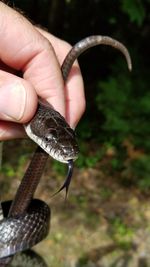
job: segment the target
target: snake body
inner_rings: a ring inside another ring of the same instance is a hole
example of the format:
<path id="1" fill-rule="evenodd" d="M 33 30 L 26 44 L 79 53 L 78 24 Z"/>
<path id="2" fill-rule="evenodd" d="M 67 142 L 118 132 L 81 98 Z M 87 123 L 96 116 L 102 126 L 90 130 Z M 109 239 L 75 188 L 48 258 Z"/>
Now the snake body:
<path id="1" fill-rule="evenodd" d="M 43 239 L 47 234 L 49 227 L 50 211 L 47 205 L 39 200 L 33 200 L 33 196 L 42 175 L 47 159 L 49 155 L 60 161 L 68 164 L 69 168 L 67 177 L 59 192 L 64 188 L 68 189 L 72 175 L 73 161 L 78 157 L 78 146 L 76 140 L 74 131 L 69 126 L 63 117 L 48 104 L 40 100 L 38 106 L 36 113 L 30 122 L 24 125 L 26 131 L 30 138 L 34 140 L 38 145 L 19 187 L 13 201 L 8 203 L 3 203 L 2 206 L 4 213 L 4 218 L 1 219 L 0 224 L 0 264 L 2 261 L 3 266 L 7 265 L 9 257 L 20 251 L 28 249 Z M 77 57 L 90 47 L 96 46 L 102 44 L 111 46 L 121 51 L 127 60 L 128 67 L 131 71 L 131 60 L 127 49 L 123 44 L 107 36 L 90 36 L 77 43 L 71 50 L 66 57 L 61 67 L 63 79 L 65 84 L 72 66 Z"/>

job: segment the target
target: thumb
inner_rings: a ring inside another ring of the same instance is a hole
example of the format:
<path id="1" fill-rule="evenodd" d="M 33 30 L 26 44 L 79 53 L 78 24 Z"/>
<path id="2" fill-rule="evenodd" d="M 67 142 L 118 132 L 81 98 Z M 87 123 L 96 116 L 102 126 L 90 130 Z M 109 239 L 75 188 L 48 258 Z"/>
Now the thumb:
<path id="1" fill-rule="evenodd" d="M 33 116 L 36 110 L 37 104 L 37 96 L 35 91 L 31 84 L 23 79 L 9 73 L 2 71 L 0 73 L 0 120 L 10 121 L 20 123 L 24 123 L 30 120 Z"/>

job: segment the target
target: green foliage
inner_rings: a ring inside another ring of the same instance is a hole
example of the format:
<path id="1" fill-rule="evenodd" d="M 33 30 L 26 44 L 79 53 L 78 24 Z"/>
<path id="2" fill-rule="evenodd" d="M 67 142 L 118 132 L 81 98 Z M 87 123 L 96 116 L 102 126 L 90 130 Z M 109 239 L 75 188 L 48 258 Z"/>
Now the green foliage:
<path id="1" fill-rule="evenodd" d="M 111 236 L 118 245 L 123 249 L 127 250 L 131 248 L 133 236 L 134 236 L 134 230 L 128 226 L 122 221 L 120 217 L 115 217 L 115 218 L 111 220 L 110 231 Z"/>
<path id="2" fill-rule="evenodd" d="M 135 22 L 138 26 L 141 26 L 144 20 L 146 14 L 144 5 L 142 1 L 140 0 L 123 0 L 122 3 L 122 11 L 128 14 L 129 17 L 131 22 Z"/>
<path id="3" fill-rule="evenodd" d="M 131 162 L 129 168 L 131 178 L 134 182 L 141 190 L 146 192 L 146 191 L 150 189 L 150 156 L 141 156 L 141 157 L 132 161 Z"/>
<path id="4" fill-rule="evenodd" d="M 110 162 L 111 164 L 112 170 L 120 170 L 123 166 L 123 159 L 118 157 L 113 157 L 115 158 L 112 158 Z"/>
<path id="5" fill-rule="evenodd" d="M 66 173 L 66 164 L 63 164 L 59 162 L 54 160 L 53 162 L 52 160 L 52 169 L 58 173 L 60 175 L 65 175 Z"/>
<path id="6" fill-rule="evenodd" d="M 100 196 L 103 200 L 107 200 L 112 196 L 113 192 L 110 188 L 106 187 L 102 187 L 100 190 Z"/>
<path id="7" fill-rule="evenodd" d="M 115 71 L 114 74 L 115 78 L 110 76 L 107 80 L 98 83 L 99 93 L 96 98 L 97 108 L 104 114 L 105 120 L 102 128 L 105 134 L 105 138 L 110 136 L 111 143 L 117 145 L 122 144 L 124 139 L 132 136 L 133 143 L 137 146 L 141 146 L 147 150 L 150 150 L 150 141 L 149 137 L 150 133 L 149 125 L 150 103 L 150 94 L 148 91 L 148 87 L 146 86 L 150 81 L 149 77 L 146 74 L 142 76 L 145 78 L 145 85 L 139 76 L 137 77 L 129 77 L 126 73 L 119 73 L 118 76 L 115 76 Z"/>
<path id="8" fill-rule="evenodd" d="M 104 115 L 106 120 L 102 127 L 104 131 L 111 135 L 112 140 L 115 140 L 114 139 L 119 142 L 126 136 L 129 134 L 130 130 L 130 125 L 128 122 L 128 116 L 129 118 L 128 109 L 129 103 L 128 101 L 130 93 L 131 88 L 129 80 L 126 80 L 126 77 L 121 75 L 117 78 L 119 79 L 110 77 L 108 80 L 109 81 L 99 82 L 98 86 L 100 89 L 100 93 L 98 94 L 96 99 L 98 108 Z M 123 87 L 119 86 L 123 84 Z"/>
<path id="9" fill-rule="evenodd" d="M 80 153 L 78 158 L 75 164 L 76 164 L 76 166 L 80 168 L 84 168 L 86 167 L 91 168 L 95 166 L 97 162 L 99 162 L 102 158 L 104 154 L 105 150 L 105 149 L 99 146 L 99 149 L 96 151 L 92 151 L 92 153 L 90 156 L 89 148 L 86 144 L 86 143 L 81 144 L 80 146 L 79 144 L 80 149 Z"/>
<path id="10" fill-rule="evenodd" d="M 1 171 L 5 176 L 6 177 L 10 177 L 10 178 L 15 176 L 22 177 L 25 171 L 25 168 L 24 167 L 28 159 L 29 155 L 30 154 L 26 154 L 19 156 L 17 161 L 14 165 L 14 161 L 12 166 L 12 164 L 7 162 L 3 162 L 2 166 Z"/>
<path id="11" fill-rule="evenodd" d="M 86 167 L 91 168 L 95 166 L 97 162 L 101 159 L 102 156 L 101 153 L 97 152 L 97 153 L 91 156 L 87 155 L 89 154 L 84 155 L 86 154 L 82 154 L 80 153 L 78 160 L 76 162 L 76 166 L 80 168 Z"/>
<path id="12" fill-rule="evenodd" d="M 6 177 L 13 177 L 15 175 L 15 171 L 11 165 L 12 164 L 6 164 L 2 166 L 1 171 Z"/>

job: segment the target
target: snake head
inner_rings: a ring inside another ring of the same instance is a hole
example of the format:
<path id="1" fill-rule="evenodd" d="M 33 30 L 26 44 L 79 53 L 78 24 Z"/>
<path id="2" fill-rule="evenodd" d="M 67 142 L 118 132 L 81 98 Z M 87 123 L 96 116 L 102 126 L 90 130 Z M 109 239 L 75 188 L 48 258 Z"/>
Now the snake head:
<path id="1" fill-rule="evenodd" d="M 74 161 L 78 156 L 79 151 L 76 139 L 74 130 L 70 128 L 70 127 L 63 117 L 49 105 L 47 104 L 41 104 L 41 102 L 38 106 L 37 112 L 30 122 L 25 125 L 25 129 L 28 136 L 34 141 L 44 150 L 51 156 L 55 159 L 61 162 L 68 163 L 69 159 Z"/>

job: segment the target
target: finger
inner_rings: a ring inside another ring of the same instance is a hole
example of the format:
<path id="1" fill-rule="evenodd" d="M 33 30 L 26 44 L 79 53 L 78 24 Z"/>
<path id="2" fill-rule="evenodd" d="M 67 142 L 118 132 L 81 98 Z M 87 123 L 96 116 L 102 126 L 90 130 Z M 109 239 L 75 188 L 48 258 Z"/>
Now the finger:
<path id="1" fill-rule="evenodd" d="M 26 136 L 23 126 L 20 124 L 15 123 L 11 122 L 4 121 L 0 121 L 0 139 L 1 141 L 14 139 L 15 138 L 25 138 Z"/>
<path id="2" fill-rule="evenodd" d="M 15 69 L 23 71 L 25 79 L 31 82 L 32 85 L 34 86 L 37 93 L 39 95 L 48 101 L 63 115 L 65 114 L 64 94 L 62 76 L 61 77 L 60 67 L 53 49 L 50 43 L 36 30 L 34 26 L 19 13 L 0 2 L 0 14 L 1 12 L 0 21 L 1 28 L 0 31 L 0 57 L 3 62 L 9 66 Z"/>
<path id="3" fill-rule="evenodd" d="M 86 104 L 85 98 L 83 81 L 80 73 L 79 69 L 74 66 L 73 67 L 70 73 L 68 82 L 66 85 L 66 90 L 67 94 L 66 95 L 67 99 L 67 103 L 66 108 L 67 106 L 66 118 L 70 126 L 74 129 L 78 123 L 85 110 Z"/>
<path id="4" fill-rule="evenodd" d="M 3 71 L 0 71 L 0 120 L 4 120 L 9 121 L 20 123 L 24 123 L 30 120 L 33 116 L 36 110 L 37 106 L 37 95 L 34 89 L 29 82 L 25 81 L 25 80 L 14 75 Z"/>
<path id="5" fill-rule="evenodd" d="M 69 75 L 68 80 L 66 86 L 66 107 L 67 111 L 66 114 L 66 119 L 73 129 L 77 124 L 85 110 L 85 101 L 84 86 L 82 77 L 80 69 L 77 60 L 76 60 Z M 42 34 L 51 42 L 53 47 L 55 48 L 55 52 L 60 63 L 61 66 L 66 56 L 71 49 L 73 47 L 66 42 L 56 37 L 41 29 L 37 28 L 38 31 Z"/>
<path id="6" fill-rule="evenodd" d="M 0 70 L 6 71 L 13 74 L 17 74 L 17 71 L 14 69 L 10 67 L 0 60 Z"/>

